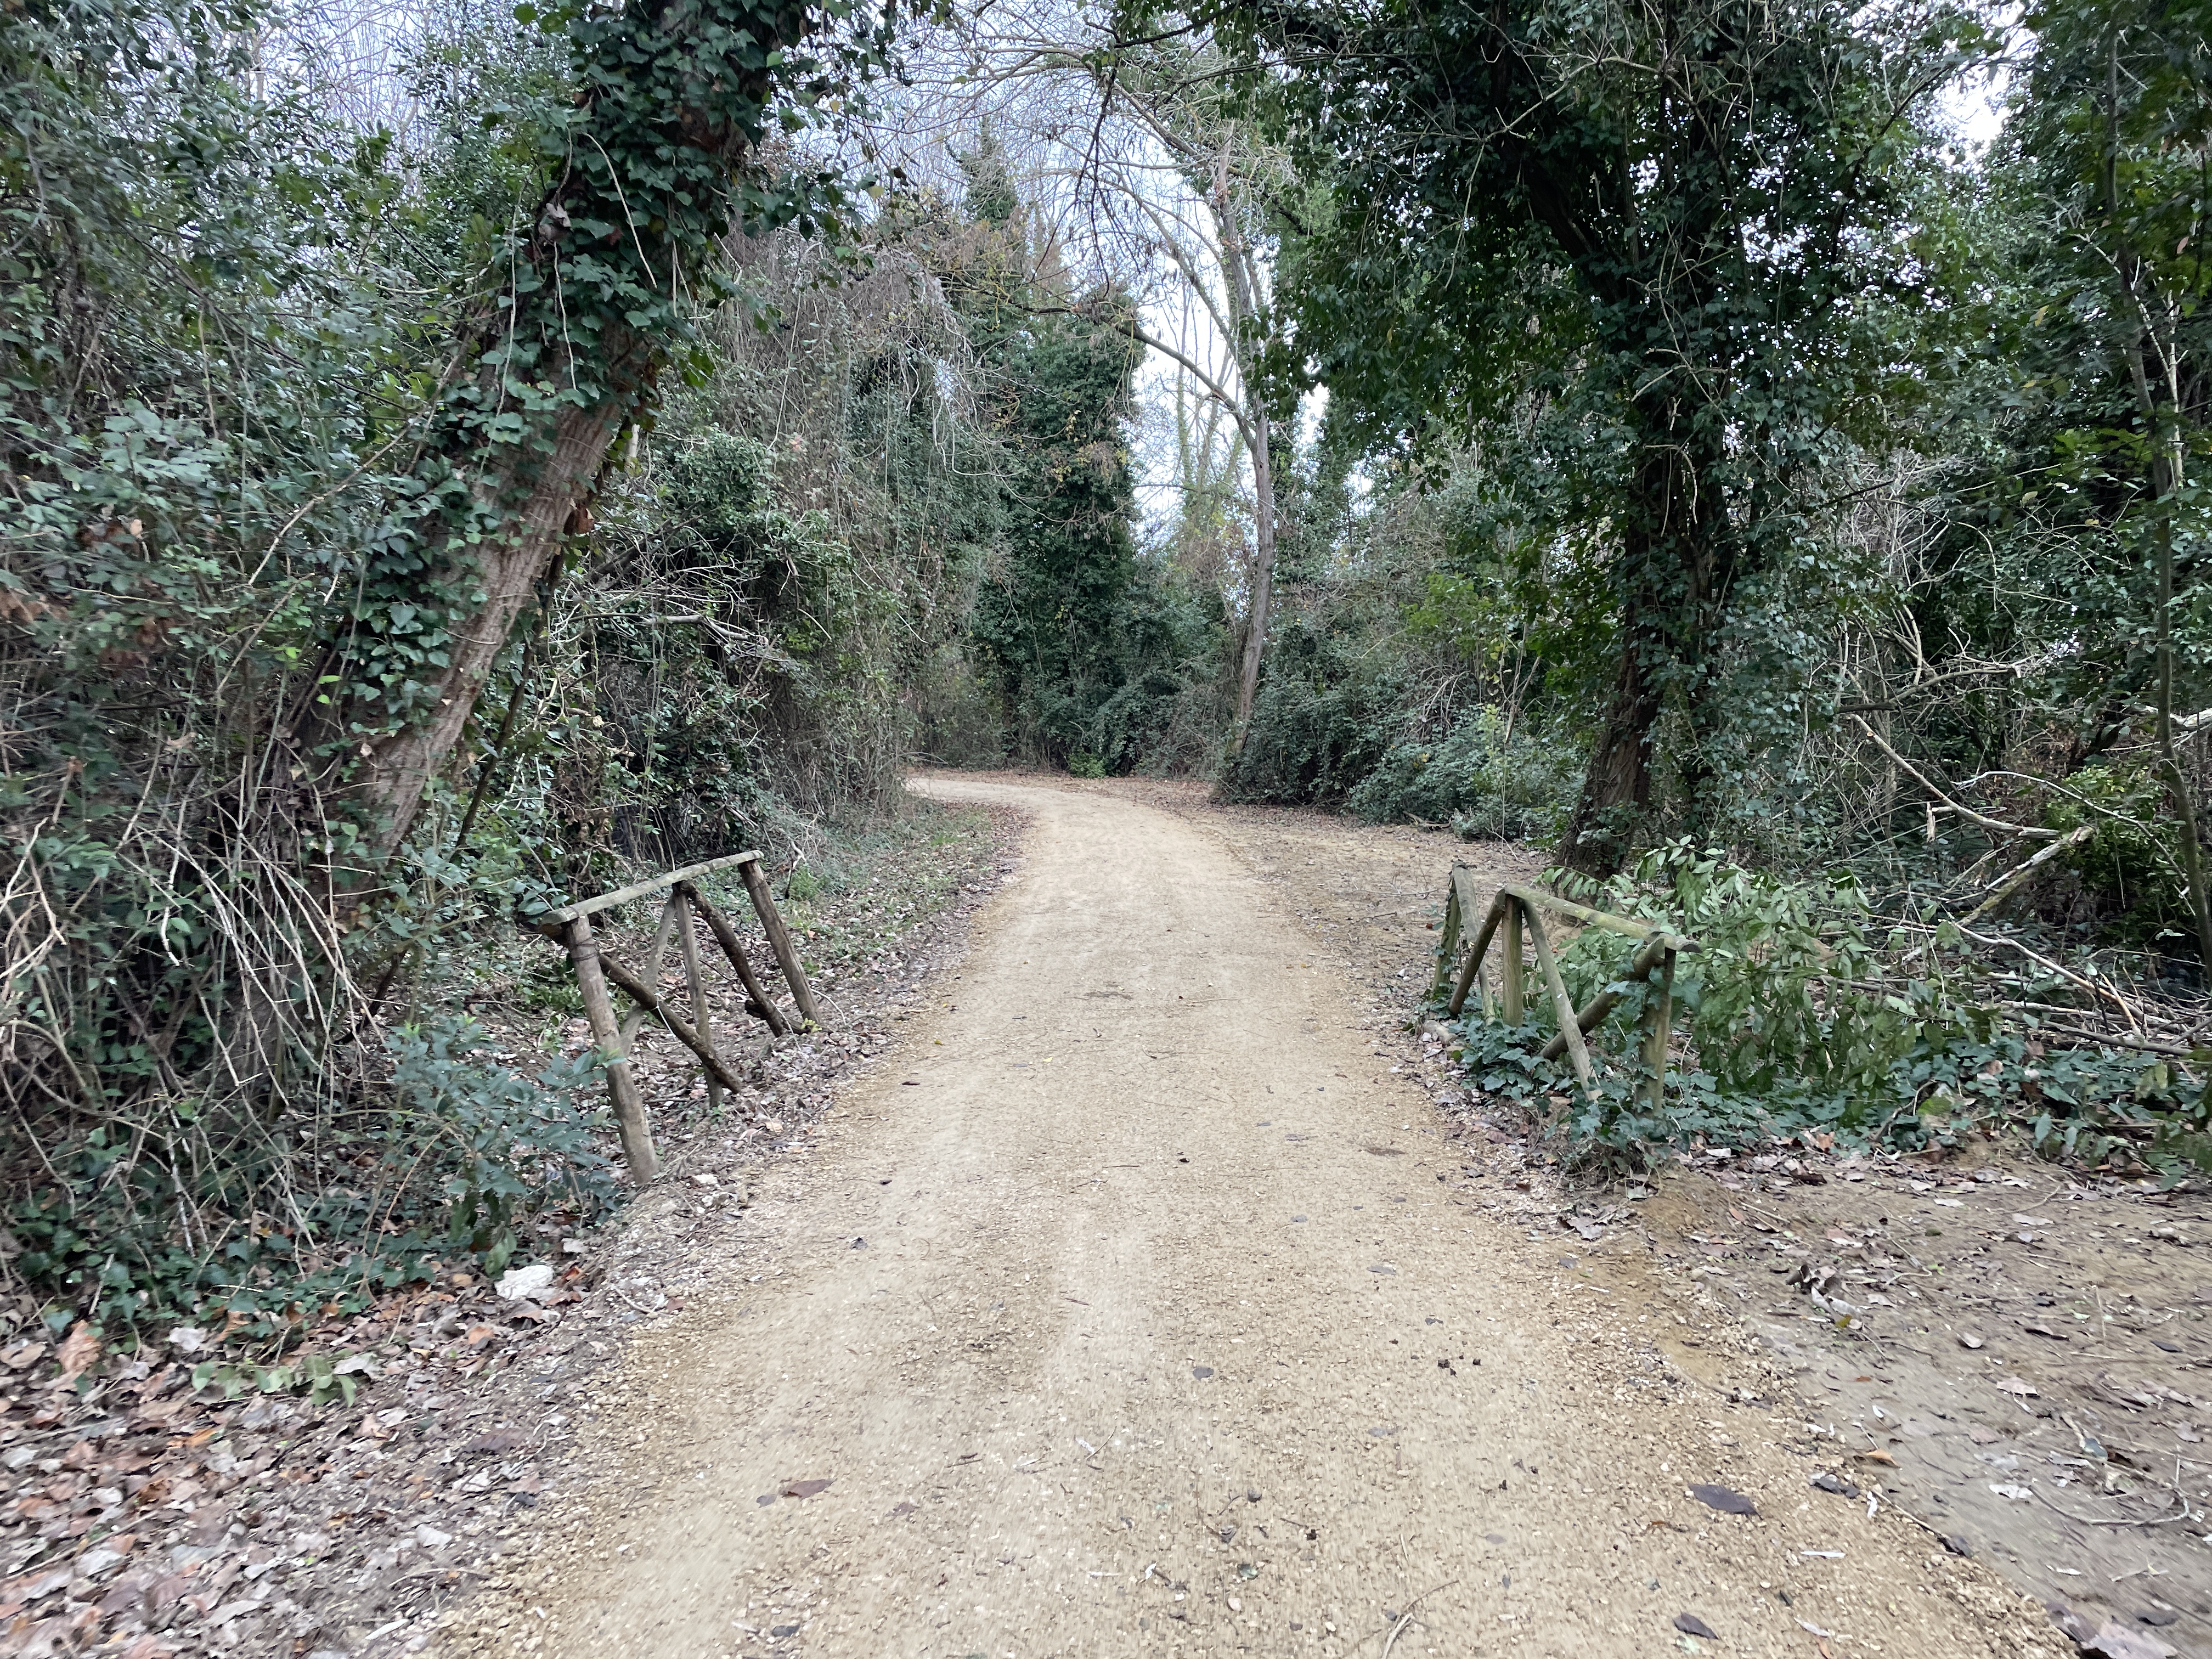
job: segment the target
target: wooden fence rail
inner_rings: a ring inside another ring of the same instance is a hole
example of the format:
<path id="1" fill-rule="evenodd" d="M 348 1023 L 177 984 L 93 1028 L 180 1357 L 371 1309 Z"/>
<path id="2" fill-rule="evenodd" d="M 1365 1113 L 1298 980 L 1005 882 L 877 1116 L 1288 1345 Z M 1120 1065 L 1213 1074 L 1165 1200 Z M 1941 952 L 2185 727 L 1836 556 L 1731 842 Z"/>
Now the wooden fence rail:
<path id="1" fill-rule="evenodd" d="M 540 933 L 568 948 L 595 1043 L 605 1057 L 609 1091 L 627 1163 L 640 1185 L 653 1178 L 658 1163 L 643 1103 L 628 1055 L 642 1021 L 654 1017 L 699 1058 L 707 1074 L 710 1108 L 720 1109 L 725 1089 L 738 1089 L 741 1081 L 719 1052 L 708 1016 L 693 915 L 703 919 L 744 990 L 747 1010 L 761 1018 L 774 1036 L 786 1035 L 793 1028 L 751 967 L 730 923 L 699 890 L 696 878 L 723 869 L 737 869 L 781 969 L 802 1024 L 818 1024 L 817 1008 L 795 947 L 775 906 L 757 851 L 748 851 L 687 866 L 544 915 L 534 924 Z M 609 908 L 661 891 L 667 892 L 645 973 L 638 975 L 604 954 L 589 919 Z M 688 1021 L 657 988 L 672 935 L 678 942 L 690 1011 Z M 617 1022 L 609 981 L 635 1005 L 628 1021 Z"/>
<path id="2" fill-rule="evenodd" d="M 1671 1029 L 1673 979 L 1677 955 L 1698 950 L 1697 942 L 1650 923 L 1604 913 L 1521 884 L 1501 883 L 1487 907 L 1482 907 L 1472 870 L 1454 866 L 1448 892 L 1434 988 L 1454 1018 L 1462 1013 L 1471 990 L 1479 993 L 1481 1014 L 1518 1027 L 1528 1017 L 1524 945 L 1532 947 L 1559 1028 L 1542 1052 L 1547 1060 L 1565 1051 L 1585 1088 L 1594 1081 L 1594 1070 L 1584 1039 L 1618 1005 L 1627 984 L 1642 983 L 1652 988 L 1639 1018 L 1639 1050 L 1648 1075 L 1641 1086 L 1648 1102 L 1655 1106 L 1662 1092 Z M 1622 979 L 1607 986 L 1581 1011 L 1576 1011 L 1559 971 L 1541 913 L 1547 911 L 1643 942 Z M 1480 969 L 1493 939 L 1499 943 L 1499 993 L 1494 1013 L 1489 983 Z M 1462 965 L 1457 962 L 1461 936 L 1477 913 L 1484 916 Z"/>

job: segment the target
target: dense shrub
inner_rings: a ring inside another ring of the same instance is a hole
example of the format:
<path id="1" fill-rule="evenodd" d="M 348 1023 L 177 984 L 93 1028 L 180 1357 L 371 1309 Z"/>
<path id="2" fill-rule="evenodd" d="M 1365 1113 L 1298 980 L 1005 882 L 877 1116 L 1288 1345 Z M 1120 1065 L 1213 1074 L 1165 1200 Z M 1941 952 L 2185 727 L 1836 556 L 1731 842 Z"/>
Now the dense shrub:
<path id="1" fill-rule="evenodd" d="M 1448 823 L 1468 839 L 1528 840 L 1542 845 L 1555 838 L 1573 805 L 1583 762 L 1578 746 L 1560 732 L 1511 732 L 1498 709 L 1485 706 L 1468 711 L 1435 744 L 1395 744 L 1346 799 L 1347 809 L 1369 822 Z"/>
<path id="2" fill-rule="evenodd" d="M 1402 695 L 1394 666 L 1351 654 L 1346 638 L 1316 627 L 1306 614 L 1286 614 L 1276 635 L 1243 745 L 1223 775 L 1219 793 L 1231 801 L 1340 805 L 1374 769 L 1403 723 Z"/>

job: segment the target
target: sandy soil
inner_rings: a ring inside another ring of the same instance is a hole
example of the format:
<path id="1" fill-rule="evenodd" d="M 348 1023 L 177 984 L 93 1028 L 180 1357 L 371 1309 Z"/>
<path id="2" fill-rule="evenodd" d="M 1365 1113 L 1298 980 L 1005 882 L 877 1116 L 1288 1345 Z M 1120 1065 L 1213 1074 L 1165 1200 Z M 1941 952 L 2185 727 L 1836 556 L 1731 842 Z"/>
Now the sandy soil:
<path id="1" fill-rule="evenodd" d="M 1654 1342 L 1659 1323 L 1686 1316 L 1616 1291 L 1578 1255 L 1474 1207 L 1471 1157 L 1408 1059 L 1402 969 L 1367 994 L 1348 983 L 1353 915 L 1325 916 L 1268 864 L 1333 855 L 1325 834 L 1255 856 L 1189 800 L 1140 786 L 937 777 L 921 786 L 937 798 L 1020 806 L 1034 816 L 1023 873 L 978 918 L 969 957 L 899 1066 L 858 1082 L 823 1126 L 817 1152 L 766 1176 L 754 1213 L 780 1247 L 702 1288 L 670 1322 L 643 1333 L 598 1399 L 576 1454 L 594 1477 L 585 1498 L 552 1510 L 542 1553 L 488 1594 L 450 1647 L 580 1656 L 1279 1653 L 1638 1655 L 1703 1645 L 1702 1627 L 1737 1654 L 2055 1655 L 2071 1650 L 2033 1604 L 1903 1519 L 1814 1504 L 1776 1394 L 1696 1384 Z M 1753 1336 L 1716 1323 L 1745 1379 L 1765 1374 Z M 1373 926 L 1426 927 L 1418 897 Z M 1451 848 L 1432 838 L 1437 890 Z"/>

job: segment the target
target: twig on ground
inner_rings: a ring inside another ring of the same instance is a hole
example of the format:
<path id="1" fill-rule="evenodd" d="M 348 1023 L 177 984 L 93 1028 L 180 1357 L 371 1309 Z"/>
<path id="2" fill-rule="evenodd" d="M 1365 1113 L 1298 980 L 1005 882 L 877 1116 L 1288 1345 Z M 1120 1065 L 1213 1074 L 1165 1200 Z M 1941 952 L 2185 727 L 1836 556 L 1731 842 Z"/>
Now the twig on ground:
<path id="1" fill-rule="evenodd" d="M 1400 1615 L 1386 1638 L 1382 1651 L 1382 1659 L 1387 1659 L 1397 1638 L 1413 1621 L 1414 1610 L 1429 1596 L 1458 1582 L 1455 1579 L 1445 1581 L 1413 1598 Z"/>
<path id="2" fill-rule="evenodd" d="M 2140 1013 L 2131 1002 L 2117 992 L 2062 966 L 2018 939 L 2004 935 L 1979 934 L 1961 925 L 1957 930 L 1964 937 L 1983 945 L 2008 947 L 2019 951 L 2038 964 L 2094 996 L 2108 1000 L 2127 1016 L 2139 1034 L 2142 1029 Z"/>
<path id="3" fill-rule="evenodd" d="M 2121 1528 L 2139 1527 L 2154 1527 L 2176 1521 L 2194 1518 L 2185 1497 L 2177 1492 L 2181 1508 L 2174 1514 L 2148 1518 L 2100 1518 L 2076 1515 L 2059 1506 L 2032 1482 L 2029 1488 L 2037 1498 L 2055 1512 L 2080 1524 Z"/>

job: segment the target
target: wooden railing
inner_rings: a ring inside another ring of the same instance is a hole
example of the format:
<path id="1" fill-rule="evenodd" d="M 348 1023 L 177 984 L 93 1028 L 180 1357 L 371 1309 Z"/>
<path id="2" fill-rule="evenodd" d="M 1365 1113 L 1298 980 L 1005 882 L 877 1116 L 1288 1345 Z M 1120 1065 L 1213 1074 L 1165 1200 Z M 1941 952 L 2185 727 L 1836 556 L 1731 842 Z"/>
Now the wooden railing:
<path id="1" fill-rule="evenodd" d="M 747 851 L 686 867 L 543 915 L 533 921 L 538 932 L 567 947 L 596 1045 L 605 1058 L 609 1091 L 626 1160 L 640 1185 L 653 1179 L 658 1164 L 642 1099 L 627 1054 L 644 1018 L 653 1016 L 698 1056 L 708 1076 L 710 1109 L 720 1108 L 723 1090 L 743 1086 L 718 1050 L 708 1011 L 692 912 L 702 918 L 745 991 L 748 1008 L 780 1036 L 793 1028 L 752 969 L 732 927 L 696 885 L 699 877 L 736 867 L 790 991 L 800 1024 L 818 1024 L 817 1009 L 794 945 L 774 902 L 757 851 Z M 612 907 L 664 890 L 667 892 L 646 972 L 637 975 L 603 953 L 589 918 Z M 678 944 L 691 1016 L 688 1022 L 656 989 L 672 934 Z M 636 1006 L 629 1021 L 617 1023 L 608 986 L 611 980 Z"/>
<path id="2" fill-rule="evenodd" d="M 1532 947 L 1559 1028 L 1542 1052 L 1547 1060 L 1566 1052 L 1585 1088 L 1594 1081 L 1594 1072 L 1585 1039 L 1622 1000 L 1626 986 L 1639 983 L 1650 987 L 1639 1017 L 1639 1052 L 1647 1075 L 1640 1085 L 1653 1105 L 1662 1095 L 1671 1032 L 1672 988 L 1677 955 L 1698 950 L 1696 941 L 1644 921 L 1603 913 L 1523 884 L 1502 883 L 1485 910 L 1471 869 L 1455 865 L 1449 888 L 1434 990 L 1454 1018 L 1462 1014 L 1471 990 L 1478 991 L 1482 1015 L 1518 1027 L 1528 1017 L 1524 942 Z M 1642 942 L 1622 978 L 1607 985 L 1579 1012 L 1572 1006 L 1540 913 L 1547 911 Z M 1495 1008 L 1482 963 L 1493 939 L 1500 940 L 1499 990 Z M 1470 918 L 1480 911 L 1485 917 L 1462 966 L 1457 964 L 1460 939 Z"/>

